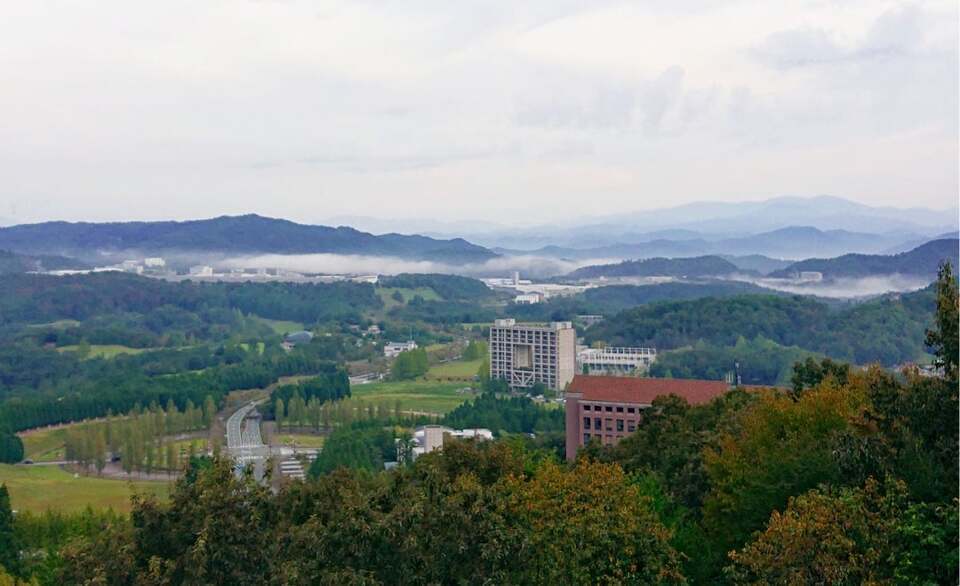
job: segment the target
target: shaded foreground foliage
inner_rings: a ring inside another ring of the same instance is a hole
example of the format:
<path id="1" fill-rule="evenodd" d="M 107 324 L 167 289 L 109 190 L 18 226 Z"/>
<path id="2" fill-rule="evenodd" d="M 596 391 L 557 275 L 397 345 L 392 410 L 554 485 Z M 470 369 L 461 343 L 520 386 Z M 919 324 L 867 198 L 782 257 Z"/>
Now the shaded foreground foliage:
<path id="1" fill-rule="evenodd" d="M 280 584 L 547 583 L 584 584 L 600 582 L 680 583 L 679 559 L 668 543 L 669 533 L 658 521 L 650 503 L 616 465 L 582 462 L 571 470 L 500 443 L 481 445 L 453 442 L 442 453 L 423 456 L 411 467 L 380 476 L 342 470 L 309 483 L 296 483 L 275 496 L 249 479 L 236 479 L 228 462 L 219 459 L 192 480 L 180 480 L 169 504 L 138 498 L 130 523 L 111 524 L 100 536 L 66 548 L 62 578 L 66 583 L 155 584 Z"/>

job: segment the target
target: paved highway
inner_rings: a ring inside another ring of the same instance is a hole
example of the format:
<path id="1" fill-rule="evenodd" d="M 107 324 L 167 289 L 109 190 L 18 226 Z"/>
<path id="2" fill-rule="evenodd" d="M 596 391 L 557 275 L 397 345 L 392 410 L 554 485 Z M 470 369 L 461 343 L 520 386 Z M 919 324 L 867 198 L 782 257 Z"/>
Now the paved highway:
<path id="1" fill-rule="evenodd" d="M 294 454 L 294 450 L 288 447 L 278 447 L 272 448 L 264 444 L 262 440 L 259 418 L 247 418 L 260 401 L 246 404 L 233 413 L 226 421 L 227 449 L 239 466 L 238 473 L 248 464 L 253 464 L 254 477 L 259 481 L 263 479 L 267 461 L 271 456 L 288 457 Z"/>

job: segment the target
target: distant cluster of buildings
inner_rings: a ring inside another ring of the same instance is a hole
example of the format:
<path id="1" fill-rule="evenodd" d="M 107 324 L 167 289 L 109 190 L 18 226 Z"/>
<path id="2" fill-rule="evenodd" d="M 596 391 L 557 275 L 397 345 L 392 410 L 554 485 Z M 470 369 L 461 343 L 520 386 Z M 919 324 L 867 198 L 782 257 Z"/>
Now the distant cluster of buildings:
<path id="1" fill-rule="evenodd" d="M 488 287 L 514 293 L 514 303 L 526 305 L 541 303 L 553 297 L 560 297 L 578 294 L 589 288 L 589 285 L 571 285 L 551 283 L 535 283 L 530 280 L 520 278 L 519 272 L 514 272 L 510 278 L 487 278 L 481 279 Z"/>
<path id="2" fill-rule="evenodd" d="M 563 391 L 577 373 L 593 374 L 644 375 L 656 358 L 655 348 L 635 347 L 619 347 L 589 348 L 577 345 L 576 330 L 571 322 L 554 322 L 547 324 L 530 324 L 518 323 L 513 319 L 497 319 L 490 329 L 489 340 L 490 362 L 490 375 L 492 379 L 502 379 L 514 390 L 528 389 L 539 383 L 550 389 Z"/>
<path id="3" fill-rule="evenodd" d="M 550 389 L 563 392 L 566 414 L 566 456 L 572 460 L 579 448 L 594 439 L 605 445 L 611 445 L 635 431 L 656 397 L 671 394 L 682 397 L 692 404 L 704 403 L 724 393 L 731 388 L 731 383 L 721 381 L 641 378 L 656 359 L 657 353 L 654 348 L 638 347 L 589 348 L 577 345 L 575 327 L 569 322 L 555 322 L 547 324 L 519 324 L 513 319 L 499 319 L 489 328 L 490 378 L 505 380 L 512 390 L 526 390 L 539 383 Z"/>

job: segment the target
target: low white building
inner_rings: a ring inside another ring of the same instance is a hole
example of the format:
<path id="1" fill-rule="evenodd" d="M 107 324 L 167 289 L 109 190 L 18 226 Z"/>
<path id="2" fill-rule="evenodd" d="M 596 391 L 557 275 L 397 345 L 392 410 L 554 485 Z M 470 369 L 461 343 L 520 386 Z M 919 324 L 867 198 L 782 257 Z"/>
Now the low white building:
<path id="1" fill-rule="evenodd" d="M 392 358 L 397 356 L 403 352 L 415 349 L 418 347 L 415 341 L 410 340 L 405 342 L 388 342 L 384 347 L 384 356 L 388 358 Z"/>
<path id="2" fill-rule="evenodd" d="M 164 268 L 166 265 L 165 259 L 158 257 L 152 257 L 148 258 L 145 258 L 143 262 L 144 266 L 147 268 L 155 269 Z"/>
<path id="3" fill-rule="evenodd" d="M 650 366 L 656 359 L 656 349 L 640 347 L 616 347 L 592 348 L 580 347 L 577 352 L 577 370 L 581 373 L 600 375 L 642 374 L 647 372 Z"/>
<path id="4" fill-rule="evenodd" d="M 206 277 L 210 277 L 214 275 L 213 267 L 205 265 L 198 265 L 189 267 L 189 273 L 191 276 Z"/>
<path id="5" fill-rule="evenodd" d="M 543 294 L 538 292 L 530 293 L 516 295 L 514 299 L 514 304 L 520 304 L 525 305 L 542 303 L 544 300 Z"/>
<path id="6" fill-rule="evenodd" d="M 493 433 L 489 429 L 481 428 L 456 430 L 445 426 L 437 425 L 424 425 L 415 430 L 412 440 L 411 458 L 415 460 L 419 456 L 442 448 L 447 437 L 462 439 L 474 439 L 478 441 L 484 441 L 493 440 Z M 398 446 L 398 461 L 403 461 L 404 455 L 400 453 L 402 449 L 400 440 L 397 440 Z"/>

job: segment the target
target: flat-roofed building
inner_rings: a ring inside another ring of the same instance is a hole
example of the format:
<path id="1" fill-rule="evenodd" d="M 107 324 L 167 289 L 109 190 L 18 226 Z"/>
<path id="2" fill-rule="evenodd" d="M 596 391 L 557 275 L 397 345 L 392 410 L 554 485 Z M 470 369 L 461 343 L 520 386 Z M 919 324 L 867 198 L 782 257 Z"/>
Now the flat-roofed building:
<path id="1" fill-rule="evenodd" d="M 489 340 L 490 362 L 490 375 L 492 379 L 503 379 L 513 390 L 526 389 L 540 383 L 551 389 L 562 391 L 574 376 L 575 370 L 576 334 L 571 322 L 555 322 L 548 324 L 519 324 L 513 319 L 498 319 L 490 329 Z"/>
<path id="2" fill-rule="evenodd" d="M 647 373 L 650 366 L 656 359 L 656 352 L 655 348 L 635 347 L 606 347 L 602 348 L 579 348 L 577 355 L 577 372 L 594 375 L 638 375 Z"/>
<path id="3" fill-rule="evenodd" d="M 693 405 L 706 403 L 728 391 L 732 386 L 722 381 L 576 375 L 565 395 L 566 458 L 573 461 L 579 448 L 593 439 L 598 439 L 603 445 L 614 445 L 642 425 L 643 412 L 651 407 L 654 399 L 661 396 L 676 395 L 685 399 Z"/>

